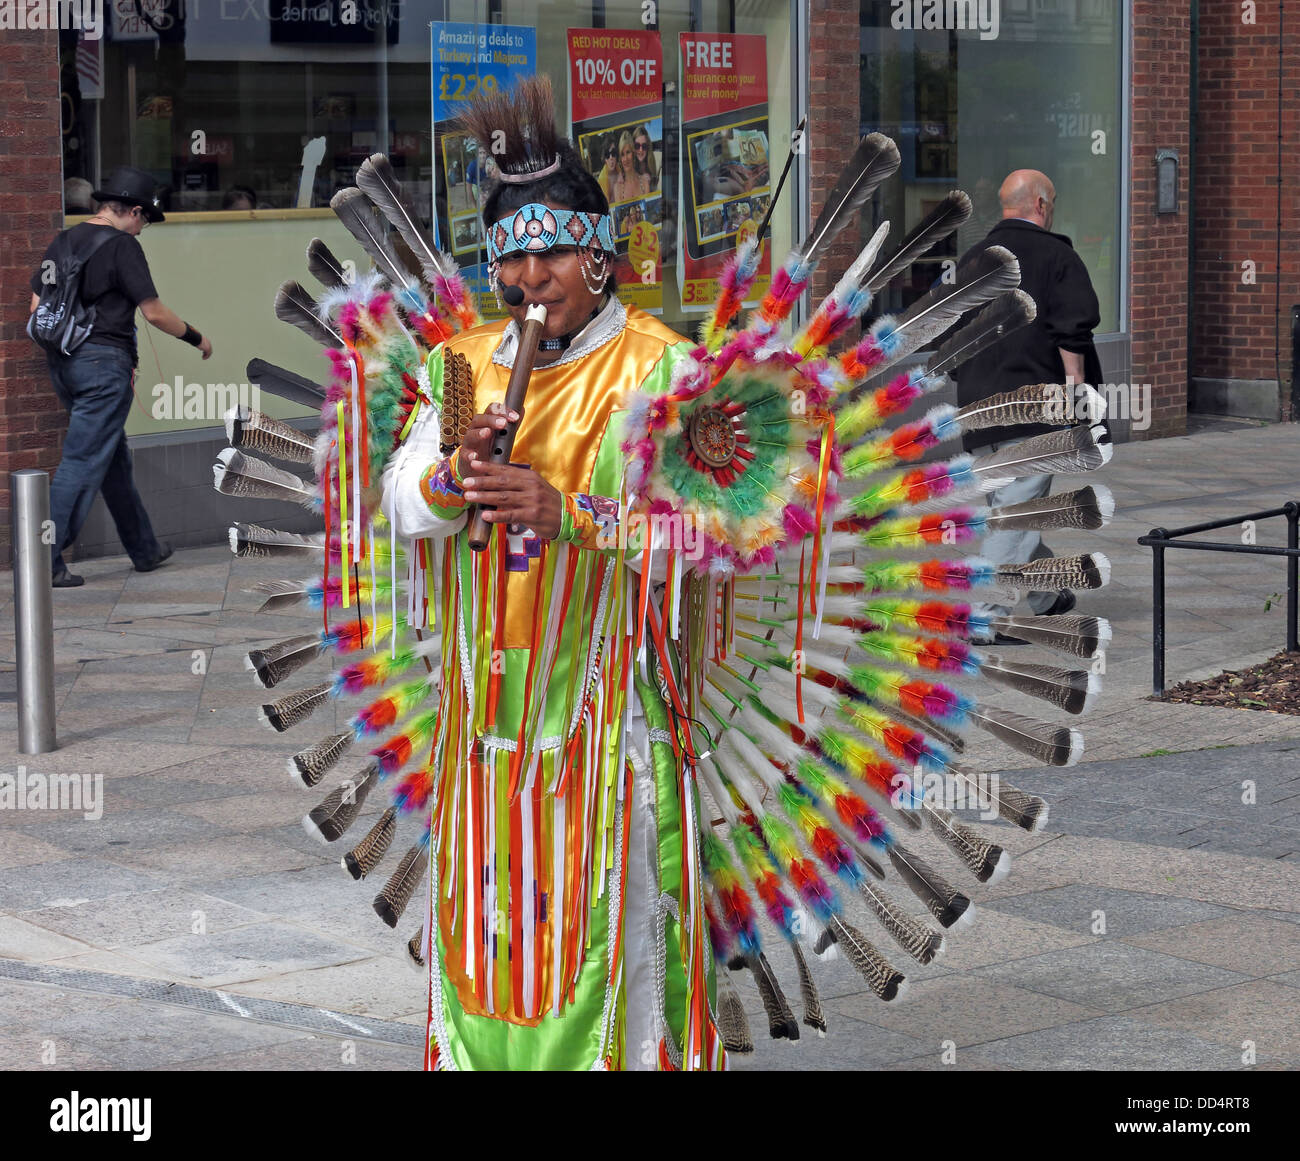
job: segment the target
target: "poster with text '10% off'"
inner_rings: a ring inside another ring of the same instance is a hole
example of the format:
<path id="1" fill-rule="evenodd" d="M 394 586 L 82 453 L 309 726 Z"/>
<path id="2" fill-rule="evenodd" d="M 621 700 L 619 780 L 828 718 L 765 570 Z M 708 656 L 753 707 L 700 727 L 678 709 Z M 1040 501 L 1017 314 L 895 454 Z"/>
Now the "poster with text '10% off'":
<path id="1" fill-rule="evenodd" d="M 484 181 L 491 176 L 491 154 L 451 125 L 466 103 L 481 91 L 509 91 L 519 79 L 536 73 L 536 28 L 526 26 L 433 22 L 431 28 L 433 136 L 435 207 L 435 236 L 438 246 L 455 257 L 485 319 L 505 317 L 488 287 L 487 260 L 481 213 L 485 198 Z"/>
<path id="2" fill-rule="evenodd" d="M 621 300 L 656 314 L 662 311 L 660 225 L 668 211 L 663 194 L 663 156 L 662 51 L 660 34 L 650 30 L 568 29 L 570 114 L 570 136 L 583 162 L 597 180 L 610 203 L 618 255 L 615 268 Z"/>

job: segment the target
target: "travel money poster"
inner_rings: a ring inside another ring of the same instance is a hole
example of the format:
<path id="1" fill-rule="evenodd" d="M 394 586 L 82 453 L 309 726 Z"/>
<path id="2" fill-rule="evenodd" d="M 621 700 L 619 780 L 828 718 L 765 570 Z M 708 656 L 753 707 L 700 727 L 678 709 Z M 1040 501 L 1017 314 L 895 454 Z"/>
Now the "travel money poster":
<path id="1" fill-rule="evenodd" d="M 761 35 L 682 33 L 679 38 L 681 61 L 681 191 L 683 245 L 678 247 L 678 271 L 683 311 L 705 311 L 718 297 L 718 276 L 744 237 L 754 234 L 767 211 L 771 197 L 766 38 Z M 771 257 L 765 250 L 751 297 L 757 302 L 770 285 Z"/>
<path id="2" fill-rule="evenodd" d="M 655 313 L 662 311 L 662 277 L 660 235 L 663 207 L 663 148 L 662 47 L 659 32 L 640 30 L 583 29 L 568 29 L 570 116 L 570 137 L 589 171 L 594 175 L 610 202 L 617 250 L 615 269 L 621 300 Z"/>
<path id="3" fill-rule="evenodd" d="M 431 23 L 433 137 L 436 243 L 455 257 L 485 319 L 503 316 L 488 285 L 487 259 L 481 213 L 485 198 L 484 181 L 495 173 L 490 154 L 464 134 L 454 130 L 451 124 L 466 103 L 480 91 L 509 90 L 520 78 L 536 73 L 536 28 L 528 26 L 442 22 Z"/>

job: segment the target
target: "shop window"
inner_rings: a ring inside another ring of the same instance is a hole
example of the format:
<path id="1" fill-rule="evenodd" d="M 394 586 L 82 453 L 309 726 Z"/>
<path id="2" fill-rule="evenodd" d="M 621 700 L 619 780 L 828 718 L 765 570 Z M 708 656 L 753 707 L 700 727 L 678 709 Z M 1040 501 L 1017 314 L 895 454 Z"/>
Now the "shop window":
<path id="1" fill-rule="evenodd" d="M 999 220 L 998 187 L 1011 170 L 1034 167 L 1050 176 L 1058 192 L 1053 230 L 1069 235 L 1088 268 L 1101 305 L 1100 334 L 1120 330 L 1121 164 L 1123 5 L 1116 0 L 977 0 L 968 4 L 923 6 L 941 12 L 941 20 L 924 19 L 917 28 L 910 16 L 921 6 L 896 0 L 860 0 L 861 131 L 879 130 L 897 139 L 903 156 L 902 182 L 889 184 L 868 211 L 867 228 L 888 217 L 897 228 L 911 228 L 951 188 L 965 189 L 975 203 L 972 218 L 947 244 L 893 283 L 877 302 L 878 311 L 901 309 L 926 290 L 947 260 L 960 256 Z"/>

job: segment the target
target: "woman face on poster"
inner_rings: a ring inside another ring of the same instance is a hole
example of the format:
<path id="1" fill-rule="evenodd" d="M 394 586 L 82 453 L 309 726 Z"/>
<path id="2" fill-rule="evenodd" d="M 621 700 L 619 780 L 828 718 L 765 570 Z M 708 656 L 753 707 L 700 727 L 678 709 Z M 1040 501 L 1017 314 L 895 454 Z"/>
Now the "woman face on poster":
<path id="1" fill-rule="evenodd" d="M 647 126 L 643 124 L 638 126 L 633 133 L 634 159 L 637 172 L 648 178 L 650 190 L 656 187 L 659 175 L 651 138 Z"/>
<path id="2" fill-rule="evenodd" d="M 604 169 L 602 175 L 609 181 L 613 180 L 617 174 L 619 157 L 618 144 L 614 136 L 610 135 L 605 141 L 603 155 Z"/>

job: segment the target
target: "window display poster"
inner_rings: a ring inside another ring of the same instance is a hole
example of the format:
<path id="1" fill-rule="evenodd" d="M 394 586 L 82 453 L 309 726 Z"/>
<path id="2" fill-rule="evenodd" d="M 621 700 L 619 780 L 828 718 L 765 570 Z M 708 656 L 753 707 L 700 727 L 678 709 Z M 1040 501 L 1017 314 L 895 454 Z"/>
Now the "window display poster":
<path id="1" fill-rule="evenodd" d="M 654 313 L 662 311 L 662 278 L 659 228 L 662 216 L 663 154 L 662 52 L 660 33 L 643 30 L 583 29 L 568 29 L 569 77 L 571 139 L 589 171 L 595 176 L 610 203 L 618 255 L 615 266 L 620 299 Z"/>
<path id="2" fill-rule="evenodd" d="M 760 35 L 692 33 L 680 33 L 681 77 L 681 192 L 683 245 L 677 248 L 683 311 L 705 311 L 713 305 L 718 295 L 718 277 L 726 262 L 746 235 L 753 235 L 767 211 L 771 199 L 766 38 Z M 751 298 L 756 302 L 768 290 L 771 274 L 770 254 L 764 252 Z"/>
<path id="3" fill-rule="evenodd" d="M 521 78 L 536 73 L 536 28 L 529 26 L 435 22 L 431 26 L 435 242 L 455 257 L 485 319 L 504 316 L 488 286 L 487 264 L 481 214 L 484 198 L 483 179 L 491 174 L 491 154 L 451 125 L 465 103 L 481 91 L 508 90 Z"/>

